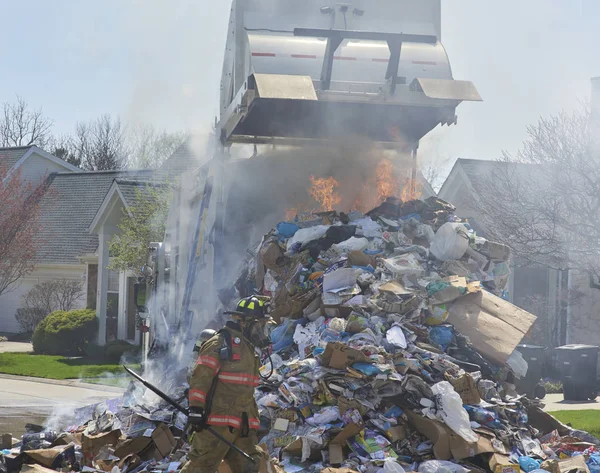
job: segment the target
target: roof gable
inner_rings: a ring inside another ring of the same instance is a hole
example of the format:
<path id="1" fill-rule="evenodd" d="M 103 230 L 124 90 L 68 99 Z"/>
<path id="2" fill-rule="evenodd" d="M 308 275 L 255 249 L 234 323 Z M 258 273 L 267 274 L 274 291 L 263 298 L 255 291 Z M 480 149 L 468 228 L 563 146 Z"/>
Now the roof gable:
<path id="1" fill-rule="evenodd" d="M 38 261 L 45 263 L 60 263 L 73 264 L 78 262 L 78 256 L 94 253 L 98 245 L 98 237 L 88 231 L 90 226 L 113 184 L 117 178 L 150 180 L 153 176 L 153 171 L 117 171 L 61 173 L 50 176 L 49 190 L 43 198 L 41 215 L 42 227 L 39 237 L 40 247 L 38 253 Z"/>
<path id="2" fill-rule="evenodd" d="M 25 162 L 33 155 L 41 157 L 50 161 L 62 167 L 65 172 L 80 172 L 82 170 L 53 155 L 34 145 L 18 147 L 10 147 L 0 148 L 0 165 L 11 172 L 24 165 Z"/>

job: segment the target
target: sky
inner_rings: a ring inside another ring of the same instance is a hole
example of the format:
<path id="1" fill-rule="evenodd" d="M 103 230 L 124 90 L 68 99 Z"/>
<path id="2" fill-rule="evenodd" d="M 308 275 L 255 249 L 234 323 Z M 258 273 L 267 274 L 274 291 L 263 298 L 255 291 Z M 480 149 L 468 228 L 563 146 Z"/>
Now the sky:
<path id="1" fill-rule="evenodd" d="M 217 114 L 222 58 L 230 7 L 230 0 L 0 0 L 0 16 L 4 19 L 0 32 L 0 102 L 13 101 L 19 96 L 54 120 L 54 130 L 58 133 L 71 133 L 77 121 L 85 121 L 106 113 L 120 116 L 124 121 L 147 123 L 170 130 L 207 130 Z M 459 125 L 435 130 L 422 146 L 422 153 L 439 155 L 444 158 L 498 158 L 503 149 L 513 153 L 526 136 L 526 128 L 541 116 L 576 107 L 589 98 L 590 77 L 600 75 L 600 3 L 596 0 L 505 0 L 499 3 L 485 0 L 442 0 L 442 41 L 448 52 L 455 79 L 472 80 L 485 102 L 461 104 L 458 109 Z"/>

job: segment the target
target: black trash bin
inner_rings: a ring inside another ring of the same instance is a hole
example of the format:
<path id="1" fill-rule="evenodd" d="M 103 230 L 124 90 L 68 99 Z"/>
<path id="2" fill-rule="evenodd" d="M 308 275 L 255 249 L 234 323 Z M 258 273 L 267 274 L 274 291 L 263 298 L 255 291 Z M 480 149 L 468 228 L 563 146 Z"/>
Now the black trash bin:
<path id="1" fill-rule="evenodd" d="M 600 347 L 588 345 L 566 345 L 561 347 L 556 348 L 556 360 L 563 384 L 563 396 L 565 401 L 576 401 L 595 400 L 598 394 L 597 376 L 598 356 Z"/>
<path id="2" fill-rule="evenodd" d="M 528 364 L 528 369 L 527 374 L 524 378 L 516 379 L 516 388 L 518 393 L 527 395 L 531 399 L 539 398 L 543 399 L 546 394 L 544 386 L 540 382 L 542 377 L 546 359 L 546 347 L 531 345 L 520 345 L 516 348 L 522 355 L 524 359 Z"/>

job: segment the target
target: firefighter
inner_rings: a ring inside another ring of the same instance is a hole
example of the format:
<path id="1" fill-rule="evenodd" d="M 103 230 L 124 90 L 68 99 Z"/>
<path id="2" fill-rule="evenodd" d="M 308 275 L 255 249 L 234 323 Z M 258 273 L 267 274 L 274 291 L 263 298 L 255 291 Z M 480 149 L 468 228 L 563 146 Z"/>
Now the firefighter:
<path id="1" fill-rule="evenodd" d="M 235 311 L 225 313 L 232 316 L 232 320 L 212 338 L 202 345 L 194 372 L 190 381 L 189 400 L 189 423 L 194 432 L 189 459 L 181 473 L 214 473 L 225 458 L 233 473 L 258 473 L 263 452 L 257 444 L 257 433 L 260 426 L 258 407 L 254 398 L 254 390 L 259 384 L 260 360 L 255 351 L 266 349 L 270 344 L 268 325 L 270 318 L 268 314 L 269 298 L 253 296 L 239 301 Z M 233 444 L 256 459 L 256 463 L 250 462 L 204 429 L 210 426 Z"/>

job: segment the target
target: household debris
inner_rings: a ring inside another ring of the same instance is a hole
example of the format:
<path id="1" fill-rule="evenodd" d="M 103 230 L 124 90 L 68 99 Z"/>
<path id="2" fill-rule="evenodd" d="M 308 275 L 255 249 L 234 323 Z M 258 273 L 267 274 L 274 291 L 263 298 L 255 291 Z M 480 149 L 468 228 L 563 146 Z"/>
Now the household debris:
<path id="1" fill-rule="evenodd" d="M 408 202 L 389 199 L 367 214 L 326 212 L 297 215 L 293 222 L 282 222 L 262 240 L 255 257 L 236 284 L 241 298 L 256 292 L 271 296 L 277 325 L 271 332 L 273 345 L 270 356 L 264 356 L 263 375 L 273 374 L 255 392 L 261 415 L 260 443 L 271 459 L 262 463 L 261 472 L 399 473 L 478 472 L 599 472 L 600 464 L 599 440 L 584 432 L 572 430 L 541 410 L 538 402 L 516 394 L 513 382 L 528 371 L 526 362 L 515 349 L 532 327 L 536 317 L 505 301 L 510 253 L 507 247 L 485 240 L 454 214 L 454 206 L 435 198 Z M 162 400 L 145 395 L 142 385 L 132 385 L 122 398 L 76 411 L 74 418 L 60 433 L 45 431 L 26 434 L 19 443 L 3 438 L 1 471 L 43 473 L 54 471 L 129 473 L 178 471 L 187 460 L 186 416 Z M 175 402 L 187 408 L 185 381 L 167 391 Z M 219 472 L 230 471 L 224 463 Z"/>

